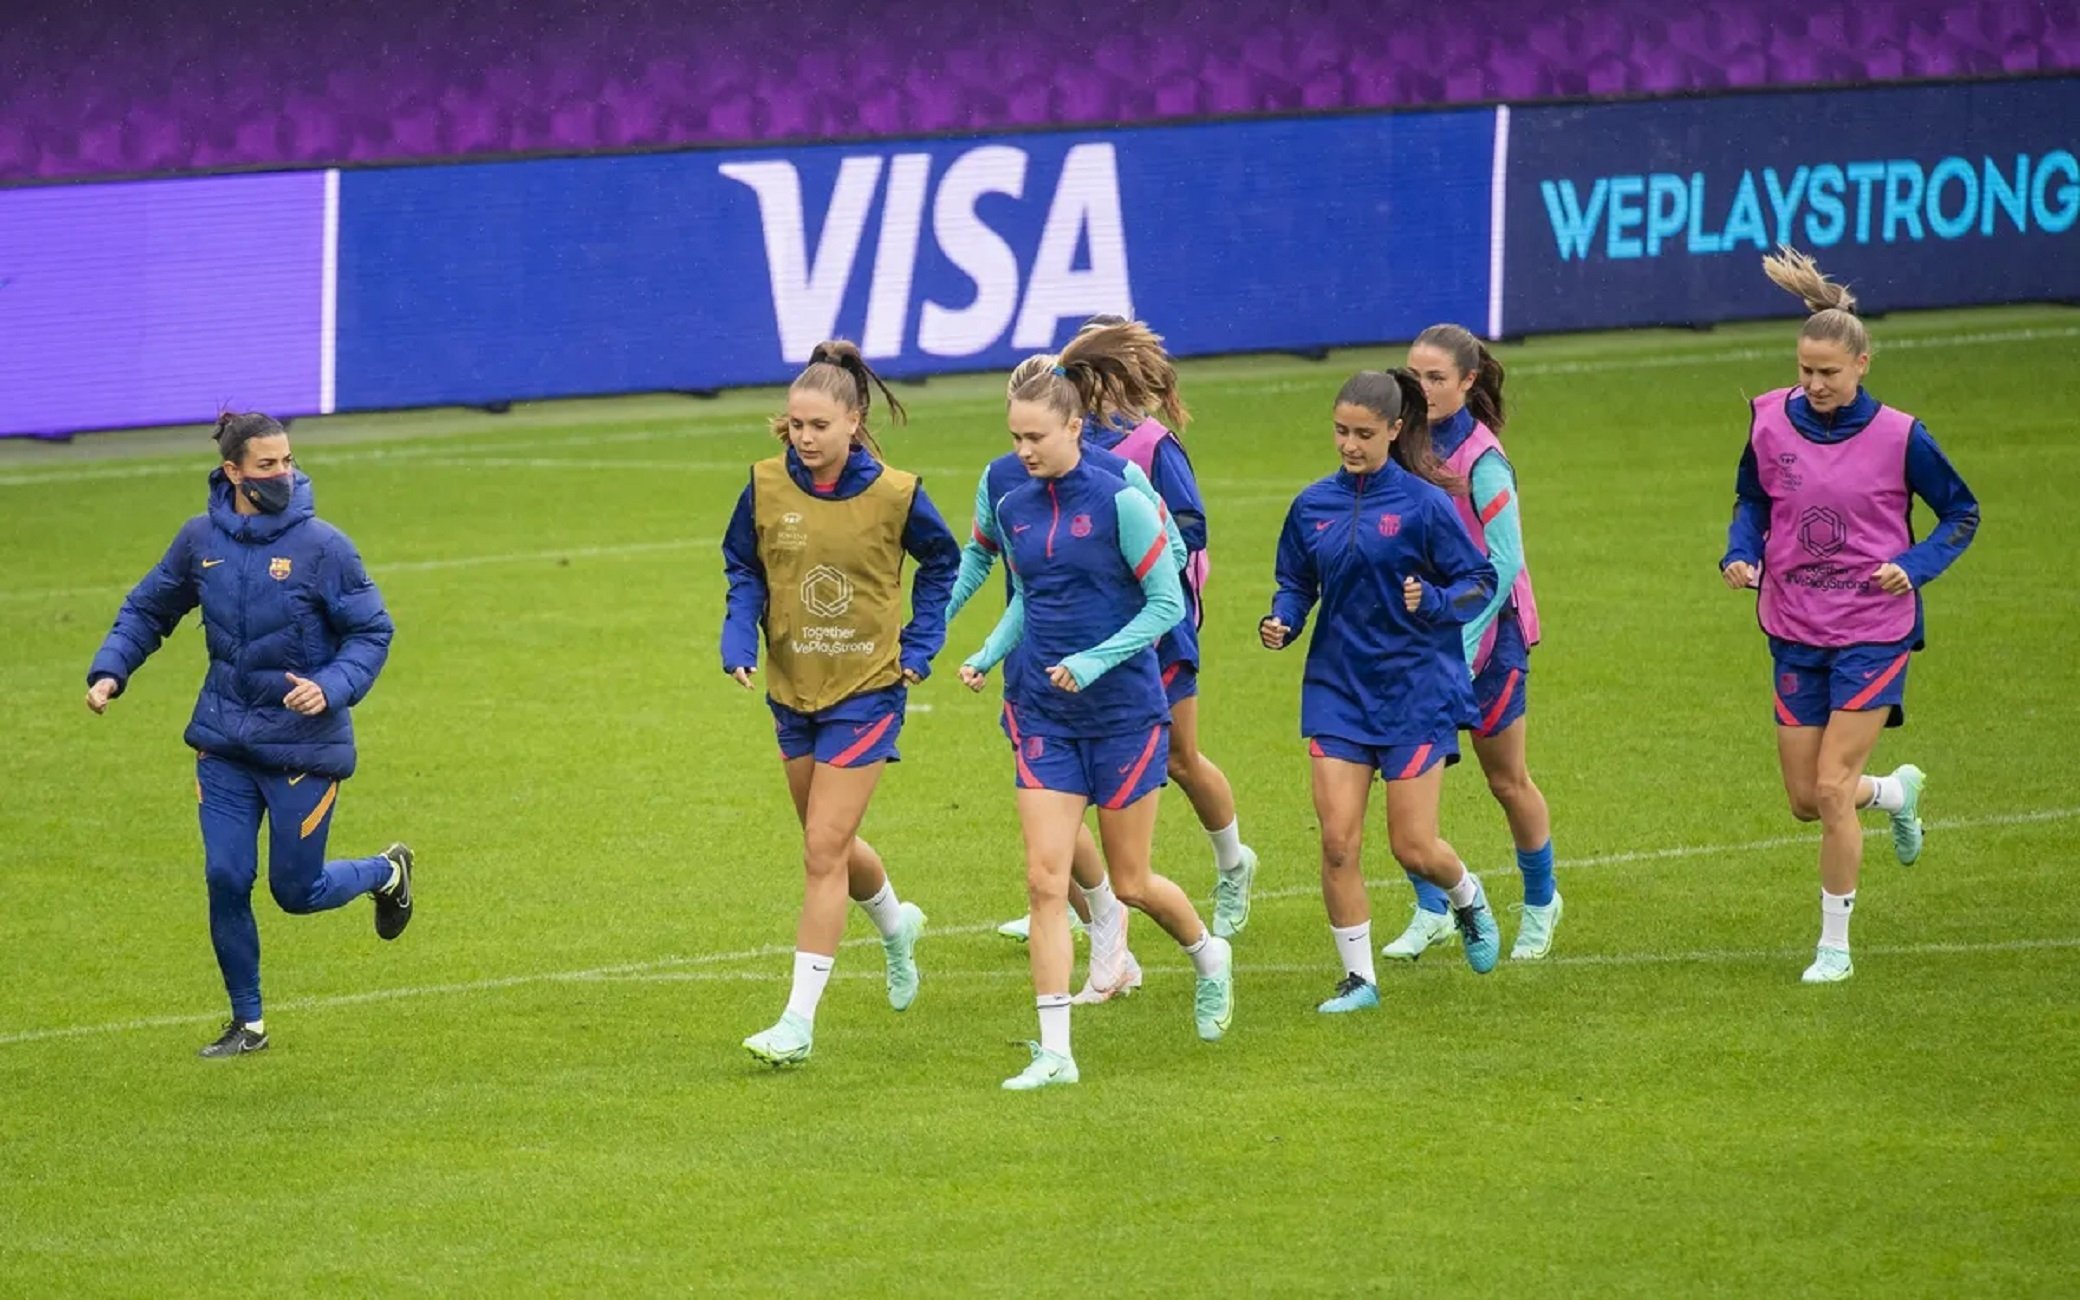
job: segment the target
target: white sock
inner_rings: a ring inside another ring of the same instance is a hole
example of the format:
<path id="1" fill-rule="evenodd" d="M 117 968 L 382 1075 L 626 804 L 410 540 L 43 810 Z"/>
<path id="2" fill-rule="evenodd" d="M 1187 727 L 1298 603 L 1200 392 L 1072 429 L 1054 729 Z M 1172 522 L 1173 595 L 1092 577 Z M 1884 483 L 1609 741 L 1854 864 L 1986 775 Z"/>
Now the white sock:
<path id="1" fill-rule="evenodd" d="M 834 956 L 797 951 L 794 957 L 794 969 L 793 982 L 786 1010 L 813 1023 L 818 1004 L 831 975 L 835 960 Z"/>
<path id="2" fill-rule="evenodd" d="M 255 1019 L 245 1023 L 245 1027 L 250 1031 L 256 1034 L 265 1034 L 264 1017 Z"/>
<path id="3" fill-rule="evenodd" d="M 1872 792 L 1870 800 L 1861 806 L 1865 808 L 1876 808 L 1891 814 L 1904 810 L 1906 795 L 1904 784 L 1894 775 L 1881 776 L 1871 775 L 1864 778 L 1871 783 Z"/>
<path id="4" fill-rule="evenodd" d="M 1184 947 L 1183 951 L 1190 957 L 1197 975 L 1203 979 L 1219 973 L 1228 966 L 1232 956 L 1232 948 L 1227 940 L 1213 936 L 1210 931 L 1204 931 L 1198 941 Z"/>
<path id="5" fill-rule="evenodd" d="M 1221 829 L 1208 832 L 1214 851 L 1217 870 L 1226 873 L 1239 870 L 1243 866 L 1242 843 L 1239 833 L 1239 819 Z"/>
<path id="6" fill-rule="evenodd" d="M 1071 998 L 1066 993 L 1036 996 L 1042 1049 L 1066 1057 L 1071 1055 L 1070 1021 L 1071 1015 Z"/>
<path id="7" fill-rule="evenodd" d="M 1352 927 L 1332 927 L 1332 935 L 1346 974 L 1364 979 L 1367 983 L 1376 984 L 1377 980 L 1373 950 L 1370 940 L 1370 923 L 1368 921 Z"/>
<path id="8" fill-rule="evenodd" d="M 1855 899 L 1854 891 L 1844 895 L 1835 895 L 1822 889 L 1822 934 L 1819 946 L 1849 951 L 1849 926 Z"/>
<path id="9" fill-rule="evenodd" d="M 1471 906 L 1479 899 L 1480 885 L 1478 878 L 1461 863 L 1462 876 L 1458 883 L 1450 887 L 1446 891 L 1450 904 L 1457 909 Z"/>
<path id="10" fill-rule="evenodd" d="M 885 881 L 883 887 L 870 899 L 856 901 L 883 938 L 892 938 L 898 931 L 901 923 L 900 902 L 893 888 L 892 881 Z"/>
<path id="11" fill-rule="evenodd" d="M 1107 877 L 1095 887 L 1081 890 L 1090 911 L 1089 926 L 1094 933 L 1116 924 L 1120 920 L 1123 909 L 1111 887 Z"/>
<path id="12" fill-rule="evenodd" d="M 1091 919 L 1087 926 L 1091 942 L 1089 967 L 1092 979 L 1101 982 L 1109 981 L 1119 974 L 1126 955 L 1127 914 L 1110 887 L 1109 880 L 1092 889 L 1082 891 L 1091 911 Z"/>

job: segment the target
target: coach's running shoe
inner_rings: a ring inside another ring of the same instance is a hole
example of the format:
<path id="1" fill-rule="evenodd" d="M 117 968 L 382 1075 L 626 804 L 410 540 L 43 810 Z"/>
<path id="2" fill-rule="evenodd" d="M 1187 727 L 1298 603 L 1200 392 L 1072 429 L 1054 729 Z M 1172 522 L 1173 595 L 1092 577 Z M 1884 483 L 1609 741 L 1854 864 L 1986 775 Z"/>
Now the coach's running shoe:
<path id="1" fill-rule="evenodd" d="M 926 923 L 926 916 L 915 903 L 904 902 L 899 909 L 899 924 L 896 934 L 883 940 L 887 991 L 890 1007 L 899 1012 L 906 1010 L 914 1001 L 918 991 L 920 976 L 914 957 L 914 949 Z"/>
<path id="2" fill-rule="evenodd" d="M 396 883 L 374 891 L 375 928 L 380 940 L 393 940 L 400 936 L 411 921 L 413 906 L 413 884 L 414 856 L 408 845 L 395 843 L 385 850 L 382 856 L 392 863 L 396 873 Z"/>
<path id="3" fill-rule="evenodd" d="M 1519 932 L 1510 952 L 1510 961 L 1536 961 L 1545 958 L 1551 951 L 1553 936 L 1562 915 L 1563 897 L 1556 890 L 1550 904 L 1542 906 L 1520 904 L 1521 918 Z"/>
<path id="4" fill-rule="evenodd" d="M 1079 1082 L 1079 1071 L 1072 1057 L 1046 1050 L 1037 1043 L 1027 1042 L 1032 1055 L 1031 1063 L 1019 1074 L 1003 1081 L 1002 1088 L 1009 1091 L 1031 1091 L 1052 1086 L 1069 1085 Z"/>
<path id="5" fill-rule="evenodd" d="M 1094 1005 L 1119 997 L 1126 997 L 1140 989 L 1143 983 L 1143 971 L 1129 950 L 1118 963 L 1108 970 L 1100 970 L 1094 961 L 1083 989 L 1071 999 L 1072 1005 Z"/>
<path id="6" fill-rule="evenodd" d="M 1461 937 L 1468 965 L 1476 974 L 1486 974 L 1493 970 L 1500 954 L 1500 936 L 1499 927 L 1487 899 L 1484 887 L 1476 876 L 1477 895 L 1470 906 L 1452 908 L 1452 919 Z"/>
<path id="7" fill-rule="evenodd" d="M 1890 814 L 1890 826 L 1897 860 L 1903 865 L 1911 866 L 1918 860 L 1923 846 L 1924 830 L 1919 814 L 1919 803 L 1926 781 L 1925 773 L 1916 766 L 1909 764 L 1900 767 L 1891 775 L 1902 784 L 1905 793 L 1903 806 L 1899 812 Z"/>
<path id="8" fill-rule="evenodd" d="M 251 1028 L 245 1024 L 234 1020 L 227 1023 L 220 1037 L 200 1050 L 198 1056 L 207 1059 L 224 1059 L 264 1050 L 270 1045 L 266 1033 Z"/>
<path id="9" fill-rule="evenodd" d="M 1001 936 L 1022 943 L 1028 942 L 1029 936 L 1030 914 L 997 926 L 996 933 Z M 1085 933 L 1086 927 L 1084 921 L 1071 909 L 1068 917 L 1072 938 Z"/>
<path id="10" fill-rule="evenodd" d="M 1820 945 L 1816 951 L 1815 961 L 1802 973 L 1802 984 L 1822 984 L 1846 981 L 1854 974 L 1849 950 Z"/>
<path id="11" fill-rule="evenodd" d="M 1199 1037 L 1206 1041 L 1216 1041 L 1224 1035 L 1231 1023 L 1234 1009 L 1234 958 L 1232 948 L 1216 935 L 1209 941 L 1223 944 L 1225 960 L 1217 973 L 1197 979 L 1194 998 L 1195 1025 Z"/>
<path id="12" fill-rule="evenodd" d="M 1416 907 L 1404 933 L 1381 948 L 1381 955 L 1391 960 L 1415 962 L 1429 948 L 1451 942 L 1457 935 L 1449 913 L 1432 913 Z"/>
<path id="13" fill-rule="evenodd" d="M 784 1013 L 776 1025 L 743 1041 L 743 1045 L 753 1057 L 766 1064 L 777 1067 L 802 1063 L 810 1057 L 813 1043 L 813 1023 L 790 1011 Z"/>
<path id="14" fill-rule="evenodd" d="M 1257 866 L 1257 854 L 1245 845 L 1241 850 L 1241 863 L 1232 871 L 1217 871 L 1213 931 L 1217 937 L 1230 938 L 1240 933 L 1246 928 L 1251 912 L 1251 891 Z"/>
<path id="15" fill-rule="evenodd" d="M 1335 995 L 1319 1004 L 1318 1011 L 1327 1014 L 1342 1014 L 1378 1008 L 1380 1001 L 1376 985 L 1355 974 L 1347 974 L 1337 986 Z"/>

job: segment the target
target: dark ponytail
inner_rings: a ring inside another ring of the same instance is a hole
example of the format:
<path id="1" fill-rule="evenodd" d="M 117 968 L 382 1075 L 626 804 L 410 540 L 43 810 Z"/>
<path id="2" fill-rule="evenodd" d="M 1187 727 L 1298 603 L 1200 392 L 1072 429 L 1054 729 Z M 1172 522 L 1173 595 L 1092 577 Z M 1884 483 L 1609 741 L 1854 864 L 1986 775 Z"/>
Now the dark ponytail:
<path id="1" fill-rule="evenodd" d="M 879 459 L 882 453 L 869 424 L 874 392 L 878 389 L 895 424 L 907 420 L 907 411 L 884 381 L 868 365 L 856 344 L 843 340 L 829 340 L 815 345 L 807 366 L 793 382 L 789 391 L 803 390 L 819 392 L 860 416 L 860 441 Z M 786 439 L 787 425 L 784 413 L 773 418 L 771 426 L 776 437 Z"/>
<path id="2" fill-rule="evenodd" d="M 1475 419 L 1499 436 L 1507 419 L 1503 397 L 1504 367 L 1471 332 L 1456 324 L 1440 324 L 1430 327 L 1417 336 L 1413 345 L 1431 347 L 1448 354 L 1462 376 L 1470 374 L 1476 378 L 1466 397 L 1466 407 Z"/>
<path id="3" fill-rule="evenodd" d="M 236 464 L 242 464 L 246 444 L 255 439 L 286 434 L 286 430 L 276 419 L 261 413 L 239 413 L 226 410 L 218 417 L 211 434 L 223 460 Z"/>
<path id="4" fill-rule="evenodd" d="M 1474 385 L 1468 395 L 1467 404 L 1475 419 L 1484 425 L 1493 433 L 1499 434 L 1504 427 L 1506 416 L 1502 389 L 1505 377 L 1504 366 L 1484 346 L 1476 344 L 1479 354 L 1479 367 Z"/>
<path id="5" fill-rule="evenodd" d="M 1403 425 L 1390 448 L 1390 456 L 1406 470 L 1450 492 L 1464 492 L 1465 483 L 1449 472 L 1433 450 L 1425 396 L 1415 373 L 1404 367 L 1388 371 L 1361 371 L 1348 380 L 1337 395 L 1335 405 L 1354 405 L 1377 414 L 1390 425 L 1398 421 Z"/>

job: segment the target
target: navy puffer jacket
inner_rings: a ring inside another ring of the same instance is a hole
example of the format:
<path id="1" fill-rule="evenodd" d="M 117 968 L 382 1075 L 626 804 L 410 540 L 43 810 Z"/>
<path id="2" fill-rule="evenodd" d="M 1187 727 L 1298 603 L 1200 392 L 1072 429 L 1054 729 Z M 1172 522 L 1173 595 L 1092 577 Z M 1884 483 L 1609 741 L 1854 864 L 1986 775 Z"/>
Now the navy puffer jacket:
<path id="1" fill-rule="evenodd" d="M 233 506 L 232 487 L 221 468 L 212 473 L 209 511 L 182 526 L 163 558 L 130 592 L 88 673 L 88 683 L 112 676 L 119 692 L 188 612 L 200 604 L 210 664 L 185 739 L 196 750 L 265 769 L 342 779 L 352 774 L 357 759 L 349 709 L 368 693 L 387 658 L 394 626 L 350 539 L 316 517 L 310 480 L 298 471 L 292 503 L 280 514 L 239 515 Z M 283 706 L 291 671 L 316 683 L 325 692 L 326 710 L 308 718 Z"/>

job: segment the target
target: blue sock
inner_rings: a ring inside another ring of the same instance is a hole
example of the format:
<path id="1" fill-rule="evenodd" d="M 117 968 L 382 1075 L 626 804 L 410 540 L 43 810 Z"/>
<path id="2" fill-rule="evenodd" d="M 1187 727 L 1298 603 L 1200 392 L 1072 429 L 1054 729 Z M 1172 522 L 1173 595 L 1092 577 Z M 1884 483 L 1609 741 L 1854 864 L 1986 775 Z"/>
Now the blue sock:
<path id="1" fill-rule="evenodd" d="M 1551 842 L 1549 841 L 1538 850 L 1527 852 L 1520 849 L 1516 852 L 1517 864 L 1523 880 L 1523 902 L 1528 906 L 1549 906 L 1555 896 L 1554 871 L 1554 856 Z"/>
<path id="2" fill-rule="evenodd" d="M 1407 876 L 1416 893 L 1418 908 L 1422 911 L 1438 915 L 1445 915 L 1449 909 L 1446 891 L 1412 872 L 1407 872 Z"/>

